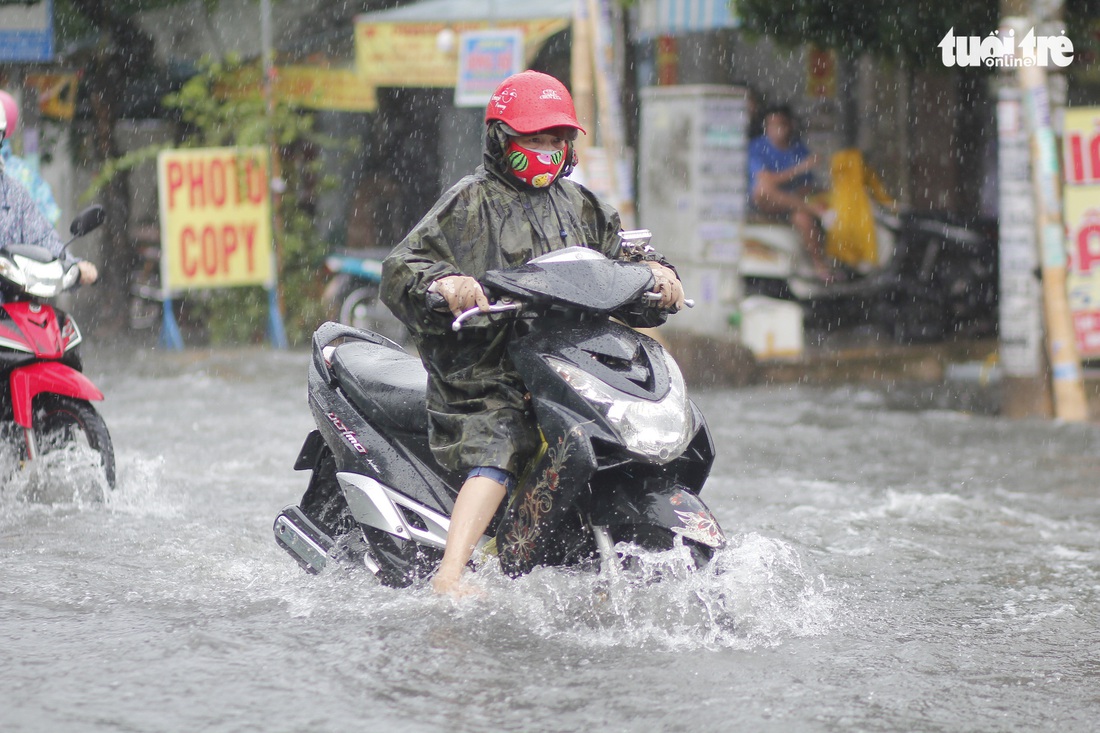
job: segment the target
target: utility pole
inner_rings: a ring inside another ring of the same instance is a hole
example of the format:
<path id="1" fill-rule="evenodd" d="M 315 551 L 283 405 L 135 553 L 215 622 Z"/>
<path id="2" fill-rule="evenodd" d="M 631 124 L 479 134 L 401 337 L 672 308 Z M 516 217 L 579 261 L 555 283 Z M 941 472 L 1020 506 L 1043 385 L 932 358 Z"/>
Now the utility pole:
<path id="1" fill-rule="evenodd" d="M 281 175 L 279 150 L 274 127 L 274 87 L 275 75 L 271 0 L 260 0 L 261 27 L 262 85 L 267 128 L 269 153 L 269 192 L 271 197 L 273 262 L 272 282 L 268 289 L 269 309 L 269 339 L 275 348 L 286 349 L 288 344 L 282 315 L 283 309 L 279 279 L 281 271 L 281 257 L 282 221 L 280 213 L 280 203 L 284 185 Z"/>
<path id="2" fill-rule="evenodd" d="M 1051 119 L 1050 97 L 1045 68 L 1040 59 L 1031 59 L 1037 63 L 1018 67 L 1018 76 L 1026 107 L 1032 146 L 1032 175 L 1035 194 L 1035 222 L 1042 278 L 1043 310 L 1047 351 L 1050 367 L 1055 418 L 1068 421 L 1088 421 L 1088 405 L 1074 327 L 1067 300 L 1066 281 L 1067 260 L 1061 198 L 1062 181 L 1057 145 Z M 1002 25 L 1014 31 L 1016 38 L 1021 39 L 1034 28 L 1033 18 L 1016 16 L 1006 19 Z M 1017 56 L 1023 50 L 1017 46 Z"/>
<path id="3" fill-rule="evenodd" d="M 1000 211 L 1000 359 L 1004 374 L 1002 413 L 1009 417 L 1055 417 L 1073 422 L 1089 418 L 1080 362 L 1066 296 L 1066 252 L 1061 208 L 1059 162 L 1051 119 L 1050 95 L 1044 67 L 1034 65 L 1010 67 L 1001 75 L 998 105 L 998 124 Z M 1032 0 L 1001 0 L 1001 37 L 1011 33 L 1020 40 L 1037 24 Z M 1045 7 L 1046 17 L 1059 15 L 1060 3 Z M 1013 60 L 1018 62 L 1022 50 L 1016 45 Z"/>

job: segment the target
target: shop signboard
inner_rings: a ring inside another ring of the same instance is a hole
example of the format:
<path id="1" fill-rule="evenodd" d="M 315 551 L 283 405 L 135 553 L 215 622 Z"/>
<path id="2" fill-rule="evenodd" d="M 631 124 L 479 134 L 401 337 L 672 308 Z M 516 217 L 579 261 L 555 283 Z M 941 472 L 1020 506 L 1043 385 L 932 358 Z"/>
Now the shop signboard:
<path id="1" fill-rule="evenodd" d="M 273 286 L 274 276 L 272 249 L 271 204 L 268 183 L 268 153 L 263 147 L 237 148 L 176 149 L 162 152 L 158 157 L 158 181 L 162 245 L 162 285 L 168 292 L 252 285 Z"/>
<path id="2" fill-rule="evenodd" d="M 0 4 L 0 62 L 49 62 L 53 60 L 54 53 L 53 30 L 53 0 L 42 0 L 35 2 L 14 4 L 8 3 Z"/>
<path id="3" fill-rule="evenodd" d="M 1065 183 L 1063 195 L 1063 208 L 1067 242 L 1067 296 L 1075 330 L 1079 356 L 1083 359 L 1100 359 L 1100 107 L 1066 109 L 1065 114 L 1063 148 Z"/>

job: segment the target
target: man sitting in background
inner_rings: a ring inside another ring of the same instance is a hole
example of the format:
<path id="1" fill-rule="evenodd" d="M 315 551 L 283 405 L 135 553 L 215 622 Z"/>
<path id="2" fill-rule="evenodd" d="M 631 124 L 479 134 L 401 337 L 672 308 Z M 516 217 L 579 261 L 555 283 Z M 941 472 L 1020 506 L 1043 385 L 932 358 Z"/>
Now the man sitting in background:
<path id="1" fill-rule="evenodd" d="M 819 163 L 819 157 L 793 136 L 793 118 L 789 109 L 781 106 L 768 109 L 763 116 L 763 134 L 750 142 L 748 153 L 750 208 L 761 213 L 783 217 L 800 235 L 818 278 L 826 283 L 835 277 L 825 258 L 821 219 L 829 209 L 826 205 L 815 201 L 812 196 L 820 192 L 811 171 Z"/>

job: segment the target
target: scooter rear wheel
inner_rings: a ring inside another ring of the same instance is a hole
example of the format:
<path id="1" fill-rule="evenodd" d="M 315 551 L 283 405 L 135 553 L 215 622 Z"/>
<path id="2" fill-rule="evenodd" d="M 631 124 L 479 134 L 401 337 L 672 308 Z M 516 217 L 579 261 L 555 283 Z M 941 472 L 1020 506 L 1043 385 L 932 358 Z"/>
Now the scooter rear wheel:
<path id="1" fill-rule="evenodd" d="M 58 395 L 46 394 L 36 398 L 33 415 L 33 422 L 38 449 L 41 455 L 64 447 L 82 438 L 90 449 L 99 454 L 102 468 L 109 488 L 115 488 L 116 482 L 115 458 L 111 438 L 105 422 L 92 405 L 85 401 Z"/>

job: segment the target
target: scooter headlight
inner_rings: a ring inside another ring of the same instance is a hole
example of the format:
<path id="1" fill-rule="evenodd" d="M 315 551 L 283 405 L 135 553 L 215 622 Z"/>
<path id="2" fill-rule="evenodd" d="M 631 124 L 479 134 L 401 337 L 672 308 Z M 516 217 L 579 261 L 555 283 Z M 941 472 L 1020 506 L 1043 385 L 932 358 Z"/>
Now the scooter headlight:
<path id="1" fill-rule="evenodd" d="M 67 268 L 58 260 L 43 262 L 15 253 L 8 256 L 0 256 L 0 275 L 22 289 L 26 293 L 35 297 L 52 298 L 76 284 L 80 276 L 79 269 L 75 264 Z"/>
<path id="2" fill-rule="evenodd" d="M 67 270 L 61 262 L 56 260 L 46 263 L 40 263 L 29 260 L 21 264 L 26 281 L 24 287 L 25 292 L 35 297 L 52 298 L 57 296 L 68 288 L 73 286 L 79 278 L 79 268 L 75 265 Z"/>
<path id="3" fill-rule="evenodd" d="M 0 277 L 2 277 L 20 288 L 26 287 L 26 278 L 21 268 L 8 256 L 4 255 L 0 255 Z"/>
<path id="4" fill-rule="evenodd" d="M 665 396 L 653 402 L 624 395 L 592 375 L 555 357 L 545 356 L 546 361 L 564 381 L 598 411 L 607 421 L 624 445 L 630 452 L 655 463 L 664 464 L 676 458 L 686 449 L 694 433 L 694 418 L 687 399 L 685 383 L 678 367 L 667 354 L 663 354 L 670 376 L 670 389 Z"/>

